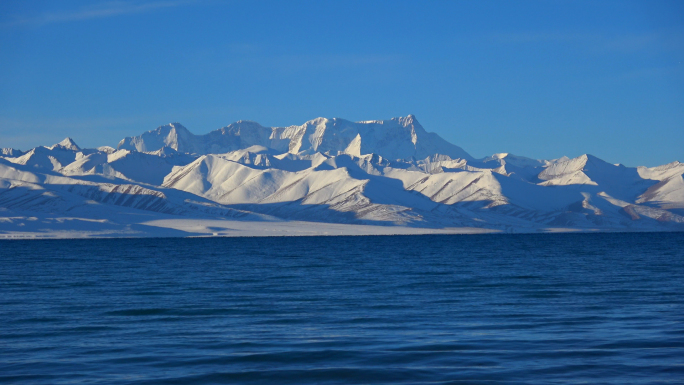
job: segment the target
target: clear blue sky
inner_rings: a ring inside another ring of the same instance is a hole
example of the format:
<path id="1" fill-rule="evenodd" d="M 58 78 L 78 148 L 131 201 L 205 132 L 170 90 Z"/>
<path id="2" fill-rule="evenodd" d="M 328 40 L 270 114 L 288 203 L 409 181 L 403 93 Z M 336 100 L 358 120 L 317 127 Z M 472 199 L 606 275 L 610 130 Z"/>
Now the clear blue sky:
<path id="1" fill-rule="evenodd" d="M 238 120 L 254 120 L 266 126 L 299 124 L 319 116 L 358 120 L 381 119 L 415 114 L 423 126 L 478 157 L 505 152 L 545 159 L 591 153 L 613 163 L 653 166 L 684 159 L 684 1 L 292 1 L 6 1 L 0 2 L 0 147 L 28 148 L 54 143 L 70 135 L 81 146 L 115 145 L 119 140 L 176 120 L 200 135 Z"/>

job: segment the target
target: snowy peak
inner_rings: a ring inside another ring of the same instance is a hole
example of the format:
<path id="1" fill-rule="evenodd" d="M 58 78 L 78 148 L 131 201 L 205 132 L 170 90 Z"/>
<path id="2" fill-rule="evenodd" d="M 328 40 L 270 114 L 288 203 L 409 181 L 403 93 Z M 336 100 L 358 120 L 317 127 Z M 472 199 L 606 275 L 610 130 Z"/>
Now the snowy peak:
<path id="1" fill-rule="evenodd" d="M 410 114 L 405 117 L 401 117 L 393 118 L 394 121 L 396 119 L 399 123 L 405 127 L 407 127 L 415 124 L 419 126 L 421 126 L 420 125 L 413 114 Z"/>
<path id="2" fill-rule="evenodd" d="M 684 179 L 681 174 L 679 175 L 675 175 L 661 181 L 648 189 L 646 192 L 639 196 L 637 203 L 644 203 L 648 202 L 657 204 L 659 207 L 667 209 L 684 209 Z"/>
<path id="3" fill-rule="evenodd" d="M 329 119 L 325 118 L 317 118 L 306 122 L 300 126 L 291 126 L 283 129 L 279 128 L 274 128 L 274 133 L 273 137 L 281 140 L 288 141 L 288 152 L 293 153 L 299 153 L 303 152 L 312 153 L 318 152 L 323 153 L 336 154 L 344 151 L 358 135 L 359 131 L 355 124 L 347 120 L 336 118 Z"/>
<path id="4" fill-rule="evenodd" d="M 637 168 L 639 174 L 642 178 L 662 181 L 663 180 L 670 178 L 674 176 L 681 176 L 684 172 L 684 163 L 680 163 L 679 161 L 675 161 L 668 164 L 650 168 L 641 166 Z"/>
<path id="5" fill-rule="evenodd" d="M 587 185 L 599 186 L 601 192 L 626 201 L 631 201 L 655 183 L 655 181 L 644 179 L 637 168 L 626 167 L 621 164 L 614 165 L 604 161 L 592 155 L 586 154 L 576 158 L 549 164 L 537 177 L 544 181 L 539 185 L 548 186 Z"/>
<path id="6" fill-rule="evenodd" d="M 592 155 L 585 154 L 575 158 L 564 160 L 561 159 L 557 162 L 551 164 L 543 171 L 538 175 L 539 179 L 547 181 L 567 177 L 575 176 L 582 172 L 584 176 L 586 176 L 583 172 L 589 169 L 603 169 L 613 167 L 619 167 L 610 164 Z M 580 184 L 588 183 L 591 184 L 591 180 L 587 178 L 574 178 L 573 180 Z M 565 184 L 573 184 L 571 183 L 562 183 Z M 565 181 L 569 182 L 570 180 Z"/>
<path id="7" fill-rule="evenodd" d="M 20 156 L 24 154 L 24 152 L 16 149 L 10 148 L 0 148 L 0 156 L 12 157 L 16 157 Z"/>
<path id="8" fill-rule="evenodd" d="M 223 135 L 229 135 L 233 134 L 238 136 L 243 134 L 247 136 L 252 135 L 257 132 L 262 131 L 271 131 L 270 129 L 262 126 L 257 122 L 246 120 L 240 120 L 218 130 Z"/>
<path id="9" fill-rule="evenodd" d="M 407 117 L 403 117 L 395 118 L 401 126 L 410 129 L 411 141 L 414 145 L 417 145 L 418 136 L 417 129 L 422 135 L 425 131 L 424 129 L 416 119 L 414 115 L 408 115 Z"/>
<path id="10" fill-rule="evenodd" d="M 222 153 L 244 149 L 253 146 L 259 146 L 270 147 L 270 138 L 272 131 L 270 128 L 264 127 L 258 123 L 253 121 L 241 120 L 220 129 L 198 137 L 198 153 L 205 154 L 211 154 Z"/>
<path id="11" fill-rule="evenodd" d="M 69 137 L 66 138 L 60 142 L 48 148 L 52 150 L 57 149 L 61 149 L 75 151 L 79 151 L 82 149 Z"/>
<path id="12" fill-rule="evenodd" d="M 519 168 L 538 167 L 545 165 L 544 161 L 529 158 L 515 155 L 508 153 L 497 153 L 485 158 L 481 161 L 484 163 L 494 162 L 498 163 L 502 165 L 512 165 Z"/>
<path id="13" fill-rule="evenodd" d="M 178 123 L 170 123 L 136 137 L 127 137 L 119 142 L 117 149 L 135 150 L 141 152 L 149 152 L 156 151 L 162 148 L 167 147 L 180 152 L 192 152 L 193 149 L 194 135 L 188 131 L 185 127 Z"/>

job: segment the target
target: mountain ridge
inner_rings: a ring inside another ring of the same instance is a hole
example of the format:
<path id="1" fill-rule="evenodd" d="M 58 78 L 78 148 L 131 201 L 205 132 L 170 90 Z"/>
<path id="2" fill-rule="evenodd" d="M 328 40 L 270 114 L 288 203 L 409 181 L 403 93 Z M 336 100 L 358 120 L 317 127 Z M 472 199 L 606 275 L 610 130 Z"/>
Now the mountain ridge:
<path id="1" fill-rule="evenodd" d="M 450 156 L 472 160 L 472 156 L 459 147 L 447 142 L 436 134 L 427 132 L 413 115 L 385 120 L 377 120 L 354 122 L 338 118 L 318 118 L 310 120 L 299 126 L 275 127 L 265 127 L 256 122 L 241 120 L 203 135 L 195 135 L 179 123 L 172 123 L 133 137 L 127 137 L 120 141 L 117 148 L 145 152 L 157 151 L 166 147 L 181 152 L 189 152 L 201 155 L 234 151 L 256 145 L 267 147 L 281 152 L 298 153 L 304 152 L 339 153 L 347 153 L 358 156 L 363 154 L 374 153 L 390 158 L 402 159 L 409 158 L 423 158 L 437 153 Z"/>

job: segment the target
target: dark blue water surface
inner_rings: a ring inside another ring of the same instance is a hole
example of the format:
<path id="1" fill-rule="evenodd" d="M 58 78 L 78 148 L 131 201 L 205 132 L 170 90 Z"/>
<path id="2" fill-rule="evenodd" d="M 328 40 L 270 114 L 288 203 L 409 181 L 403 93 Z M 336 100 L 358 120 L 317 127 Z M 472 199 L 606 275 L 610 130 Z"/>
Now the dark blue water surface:
<path id="1" fill-rule="evenodd" d="M 493 383 L 547 384 L 552 383 L 684 383 L 684 233 L 654 233 L 646 234 L 571 234 L 262 238 L 0 241 L 0 382 L 40 384 L 91 383 L 115 384 L 304 383 Z"/>

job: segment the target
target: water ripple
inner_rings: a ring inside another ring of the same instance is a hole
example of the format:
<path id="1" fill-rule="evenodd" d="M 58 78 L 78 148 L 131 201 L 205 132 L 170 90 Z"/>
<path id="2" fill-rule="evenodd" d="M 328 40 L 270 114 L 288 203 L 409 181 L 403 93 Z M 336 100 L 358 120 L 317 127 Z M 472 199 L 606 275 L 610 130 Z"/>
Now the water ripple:
<path id="1" fill-rule="evenodd" d="M 680 383 L 684 375 L 684 233 L 590 234 L 201 239 L 157 239 L 33 241 L 0 241 L 0 382 L 26 384 L 117 384 L 314 383 L 337 384 L 395 383 L 426 384 L 625 384 Z"/>

